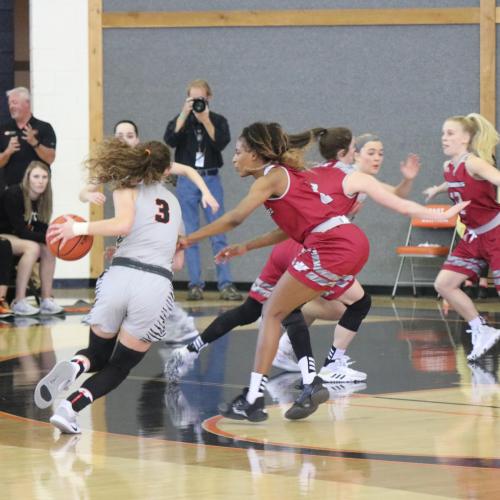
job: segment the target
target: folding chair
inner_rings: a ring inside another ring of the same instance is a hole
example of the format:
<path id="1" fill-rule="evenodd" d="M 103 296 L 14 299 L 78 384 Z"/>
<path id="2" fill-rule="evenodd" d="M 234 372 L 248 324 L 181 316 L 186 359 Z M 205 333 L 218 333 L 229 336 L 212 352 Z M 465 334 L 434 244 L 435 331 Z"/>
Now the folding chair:
<path id="1" fill-rule="evenodd" d="M 410 222 L 405 244 L 396 248 L 396 253 L 401 259 L 398 271 L 392 292 L 392 298 L 394 298 L 399 285 L 412 285 L 413 291 L 413 295 L 416 296 L 416 287 L 433 285 L 433 281 L 416 278 L 415 268 L 419 267 L 425 267 L 416 263 L 417 259 L 440 259 L 441 262 L 448 256 L 453 248 L 456 237 L 456 229 L 457 215 L 444 221 L 436 221 L 418 218 L 412 218 Z M 429 230 L 427 229 L 452 231 L 449 246 L 425 243 L 415 244 L 414 240 L 420 230 Z M 400 280 L 404 265 L 408 259 L 410 265 L 411 281 L 402 281 Z M 439 205 L 427 205 L 427 208 L 444 211 L 451 207 L 448 205 Z"/>

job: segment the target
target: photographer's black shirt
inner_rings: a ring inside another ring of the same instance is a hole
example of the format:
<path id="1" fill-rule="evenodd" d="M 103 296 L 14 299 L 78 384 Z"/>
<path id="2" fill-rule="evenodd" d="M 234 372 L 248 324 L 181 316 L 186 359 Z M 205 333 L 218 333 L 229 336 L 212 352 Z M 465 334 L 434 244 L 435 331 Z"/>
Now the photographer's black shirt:
<path id="1" fill-rule="evenodd" d="M 3 174 L 3 182 L 5 186 L 9 186 L 20 183 L 29 164 L 33 161 L 43 161 L 36 153 L 33 147 L 26 142 L 26 140 L 22 139 L 23 133 L 22 129 L 19 129 L 15 121 L 12 119 L 0 126 L 0 152 L 5 151 L 14 132 L 17 136 L 20 144 L 20 150 L 14 153 L 4 167 L 0 169 Z M 36 138 L 42 145 L 52 149 L 56 149 L 56 136 L 52 127 L 49 123 L 39 120 L 32 116 L 28 122 L 34 130 L 38 131 Z"/>
<path id="2" fill-rule="evenodd" d="M 206 131 L 205 127 L 190 113 L 182 129 L 175 133 L 176 122 L 179 115 L 168 123 L 164 136 L 164 140 L 167 144 L 175 149 L 175 161 L 195 168 L 196 156 L 196 152 L 201 149 L 205 157 L 203 169 L 197 168 L 197 170 L 220 168 L 223 164 L 223 160 L 221 152 L 227 145 L 230 141 L 230 134 L 228 122 L 225 117 L 209 110 L 210 119 L 215 129 L 215 140 L 212 140 Z M 200 145 L 197 139 L 197 130 L 202 138 Z"/>

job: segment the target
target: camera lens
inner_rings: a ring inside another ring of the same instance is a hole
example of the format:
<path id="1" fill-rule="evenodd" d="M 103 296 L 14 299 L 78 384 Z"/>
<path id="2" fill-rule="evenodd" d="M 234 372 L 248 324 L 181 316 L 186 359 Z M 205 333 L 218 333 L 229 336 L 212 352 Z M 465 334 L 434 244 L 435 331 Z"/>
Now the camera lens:
<path id="1" fill-rule="evenodd" d="M 198 113 L 205 111 L 206 107 L 206 103 L 204 99 L 200 98 L 195 98 L 197 99 L 193 99 L 193 110 Z"/>

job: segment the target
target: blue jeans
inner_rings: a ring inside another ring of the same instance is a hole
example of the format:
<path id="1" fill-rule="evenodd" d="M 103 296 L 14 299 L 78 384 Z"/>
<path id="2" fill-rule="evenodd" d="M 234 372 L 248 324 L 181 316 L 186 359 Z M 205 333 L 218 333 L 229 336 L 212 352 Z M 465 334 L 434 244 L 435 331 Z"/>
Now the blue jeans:
<path id="1" fill-rule="evenodd" d="M 199 210 L 201 206 L 201 192 L 192 182 L 183 176 L 179 176 L 176 189 L 176 193 L 181 206 L 184 223 L 187 235 L 199 229 L 200 223 Z M 185 250 L 185 258 L 188 270 L 189 278 L 189 287 L 196 286 L 204 287 L 204 282 L 201 276 L 201 263 L 199 245 L 195 244 Z M 219 210 L 214 214 L 209 207 L 203 209 L 207 223 L 210 223 L 224 214 L 223 189 L 219 175 L 204 176 L 203 179 L 220 206 Z M 216 264 L 218 289 L 221 290 L 232 283 L 232 279 L 229 264 Z M 227 241 L 224 233 L 210 238 L 213 254 L 215 255 L 223 248 L 227 246 Z"/>

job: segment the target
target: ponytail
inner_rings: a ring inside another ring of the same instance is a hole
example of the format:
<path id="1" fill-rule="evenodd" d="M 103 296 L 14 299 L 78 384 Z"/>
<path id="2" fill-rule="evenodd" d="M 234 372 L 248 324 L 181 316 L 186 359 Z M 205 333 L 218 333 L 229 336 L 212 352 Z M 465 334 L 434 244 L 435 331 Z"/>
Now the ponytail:
<path id="1" fill-rule="evenodd" d="M 481 115 L 477 113 L 472 113 L 466 116 L 475 124 L 476 133 L 472 136 L 470 145 L 471 149 L 476 155 L 490 164 L 495 165 L 495 158 L 494 156 L 495 148 L 499 141 L 499 134 L 493 125 Z"/>

